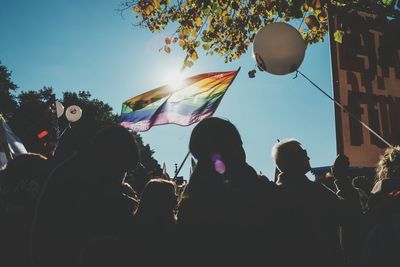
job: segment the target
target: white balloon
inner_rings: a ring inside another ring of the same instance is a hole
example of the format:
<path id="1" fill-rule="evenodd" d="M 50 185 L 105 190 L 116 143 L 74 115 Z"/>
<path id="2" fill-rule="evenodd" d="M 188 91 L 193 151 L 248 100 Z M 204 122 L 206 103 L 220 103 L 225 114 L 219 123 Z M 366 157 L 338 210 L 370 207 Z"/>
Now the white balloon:
<path id="1" fill-rule="evenodd" d="M 300 66 L 304 58 L 306 47 L 306 43 L 297 29 L 286 23 L 278 22 L 269 24 L 258 31 L 254 39 L 253 46 L 253 56 L 255 59 L 259 68 L 270 73 L 278 75 L 284 75 L 296 71 Z"/>
<path id="2" fill-rule="evenodd" d="M 64 111 L 64 106 L 58 101 L 56 101 L 56 107 L 57 117 L 59 118 L 63 115 Z"/>
<path id="3" fill-rule="evenodd" d="M 69 122 L 74 122 L 78 121 L 81 117 L 82 115 L 82 111 L 80 107 L 76 105 L 72 105 L 68 107 L 66 111 L 66 117 Z"/>

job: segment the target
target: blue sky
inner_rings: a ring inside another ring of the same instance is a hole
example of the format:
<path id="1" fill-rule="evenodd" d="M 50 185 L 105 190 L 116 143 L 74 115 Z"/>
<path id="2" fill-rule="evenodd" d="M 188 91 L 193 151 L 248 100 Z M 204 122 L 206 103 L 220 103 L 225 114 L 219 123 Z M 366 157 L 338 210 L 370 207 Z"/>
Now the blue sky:
<path id="1" fill-rule="evenodd" d="M 92 96 L 110 104 L 116 113 L 120 112 L 121 104 L 124 100 L 169 82 L 172 74 L 179 71 L 185 55 L 178 46 L 172 48 L 171 55 L 158 51 L 167 35 L 173 32 L 173 27 L 159 34 L 153 34 L 146 30 L 133 27 L 133 16 L 129 11 L 122 17 L 115 11 L 121 0 L 40 0 L 36 1 L 20 0 L 1 0 L 0 13 L 0 31 L 2 35 L 0 43 L 0 61 L 13 72 L 12 80 L 19 85 L 19 91 L 37 90 L 45 86 L 52 86 L 59 98 L 63 91 L 89 90 Z M 277 139 L 296 137 L 307 150 L 313 167 L 328 166 L 335 160 L 336 148 L 333 103 L 310 85 L 307 81 L 300 77 L 293 79 L 294 75 L 278 76 L 257 72 L 256 78 L 249 80 L 247 72 L 255 67 L 250 48 L 248 53 L 235 62 L 224 64 L 223 59 L 217 56 L 200 56 L 193 68 L 184 70 L 183 77 L 205 72 L 234 70 L 241 66 L 241 71 L 223 99 L 215 115 L 228 119 L 235 124 L 241 133 L 249 164 L 269 177 L 273 177 L 274 169 L 270 154 L 271 148 Z M 174 163 L 180 164 L 187 152 L 190 135 L 193 126 L 185 127 L 173 125 L 155 126 L 147 132 L 141 134 L 145 143 L 149 143 L 161 165 L 165 162 L 169 172 L 173 173 Z M 305 59 L 300 70 L 328 92 L 332 93 L 329 44 L 327 36 L 325 42 L 307 47 Z M 189 161 L 182 170 L 182 175 L 187 176 L 189 172 Z"/>

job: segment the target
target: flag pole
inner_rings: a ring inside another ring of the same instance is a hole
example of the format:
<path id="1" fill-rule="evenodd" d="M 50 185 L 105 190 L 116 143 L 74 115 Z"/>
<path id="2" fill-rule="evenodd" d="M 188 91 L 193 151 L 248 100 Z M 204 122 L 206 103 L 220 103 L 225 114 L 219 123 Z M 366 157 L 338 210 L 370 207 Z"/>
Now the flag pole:
<path id="1" fill-rule="evenodd" d="M 176 172 L 174 178 L 172 179 L 176 179 L 183 166 L 190 154 L 190 152 L 189 150 L 181 164 Z"/>

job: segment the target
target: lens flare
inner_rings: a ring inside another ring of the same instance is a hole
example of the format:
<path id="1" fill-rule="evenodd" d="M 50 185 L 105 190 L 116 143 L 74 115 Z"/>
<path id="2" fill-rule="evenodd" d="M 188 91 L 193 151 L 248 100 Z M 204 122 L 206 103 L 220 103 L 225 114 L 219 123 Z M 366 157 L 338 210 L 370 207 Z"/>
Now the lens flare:
<path id="1" fill-rule="evenodd" d="M 226 170 L 226 167 L 222 159 L 221 155 L 217 154 L 215 154 L 212 156 L 212 160 L 214 165 L 215 171 L 219 173 L 220 174 L 224 174 Z"/>

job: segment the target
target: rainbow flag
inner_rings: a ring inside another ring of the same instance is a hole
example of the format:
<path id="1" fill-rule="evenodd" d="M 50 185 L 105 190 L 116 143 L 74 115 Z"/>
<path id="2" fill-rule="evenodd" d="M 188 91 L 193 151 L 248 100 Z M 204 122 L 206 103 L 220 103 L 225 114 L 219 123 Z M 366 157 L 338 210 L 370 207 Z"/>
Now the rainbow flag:
<path id="1" fill-rule="evenodd" d="M 227 90 L 235 78 L 240 69 L 236 71 L 205 73 L 190 77 L 184 80 L 178 88 L 174 88 L 170 85 L 165 85 L 132 98 L 126 101 L 122 105 L 121 120 L 121 125 L 136 132 L 149 130 L 152 126 L 166 124 L 175 124 L 185 126 L 201 121 L 203 119 L 213 115 Z"/>

